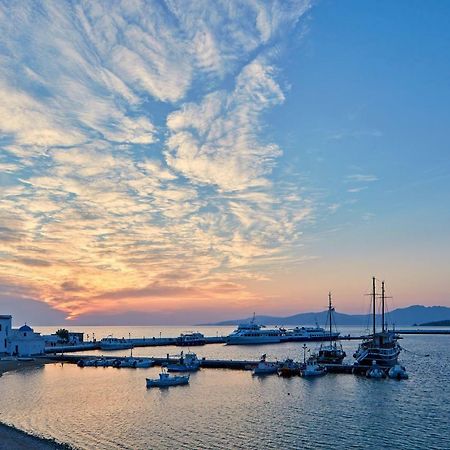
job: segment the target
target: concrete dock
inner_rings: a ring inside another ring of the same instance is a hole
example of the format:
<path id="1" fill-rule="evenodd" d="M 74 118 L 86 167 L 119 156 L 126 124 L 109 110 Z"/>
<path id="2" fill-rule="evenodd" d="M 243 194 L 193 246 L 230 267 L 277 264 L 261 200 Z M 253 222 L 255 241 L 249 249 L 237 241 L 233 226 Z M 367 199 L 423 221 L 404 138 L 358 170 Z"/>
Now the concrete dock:
<path id="1" fill-rule="evenodd" d="M 258 364 L 260 360 L 224 360 L 201 358 L 200 363 L 201 368 L 212 369 L 253 370 Z M 370 366 L 355 366 L 351 364 L 325 364 L 329 373 L 350 374 L 357 373 L 355 374 L 365 373 Z M 99 355 L 47 355 L 46 358 L 56 362 L 77 364 L 81 360 L 98 359 Z M 180 358 L 166 357 L 149 357 L 155 362 L 155 366 L 161 366 L 168 363 L 178 363 Z M 103 356 L 102 358 L 114 360 L 119 360 L 127 358 L 125 357 Z"/>

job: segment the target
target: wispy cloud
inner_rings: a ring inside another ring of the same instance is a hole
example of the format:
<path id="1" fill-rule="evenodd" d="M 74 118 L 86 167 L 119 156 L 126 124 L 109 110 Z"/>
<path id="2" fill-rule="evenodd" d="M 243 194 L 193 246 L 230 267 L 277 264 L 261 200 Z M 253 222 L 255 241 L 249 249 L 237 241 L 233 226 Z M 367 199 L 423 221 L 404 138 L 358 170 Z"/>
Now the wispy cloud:
<path id="1" fill-rule="evenodd" d="M 285 95 L 278 82 L 273 49 L 283 41 L 310 5 L 303 1 L 245 2 L 105 2 L 4 2 L 0 3 L 1 42 L 0 47 L 0 126 L 3 155 L 0 168 L 8 176 L 0 195 L 0 267 L 3 284 L 26 290 L 23 295 L 38 298 L 72 317 L 94 311 L 148 310 L 163 302 L 247 301 L 255 299 L 255 294 L 245 287 L 245 280 L 267 278 L 272 266 L 296 259 L 291 247 L 301 236 L 301 223 L 311 218 L 313 204 L 298 194 L 296 185 L 276 182 L 269 175 L 283 149 L 263 138 L 263 112 L 283 103 Z"/>

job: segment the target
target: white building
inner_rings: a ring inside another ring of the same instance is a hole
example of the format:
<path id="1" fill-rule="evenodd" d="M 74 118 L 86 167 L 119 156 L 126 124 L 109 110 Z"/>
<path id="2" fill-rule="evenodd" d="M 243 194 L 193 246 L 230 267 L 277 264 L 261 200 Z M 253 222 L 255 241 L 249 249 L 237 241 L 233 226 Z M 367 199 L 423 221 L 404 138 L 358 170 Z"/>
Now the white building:
<path id="1" fill-rule="evenodd" d="M 43 337 L 26 324 L 18 329 L 12 329 L 12 317 L 9 315 L 0 315 L 0 354 L 5 354 L 21 356 L 28 356 L 32 355 L 43 354 L 45 349 L 45 341 Z"/>
<path id="2" fill-rule="evenodd" d="M 0 355 L 3 354 L 8 353 L 8 349 L 7 340 L 11 331 L 11 326 L 12 316 L 10 315 L 0 315 Z"/>

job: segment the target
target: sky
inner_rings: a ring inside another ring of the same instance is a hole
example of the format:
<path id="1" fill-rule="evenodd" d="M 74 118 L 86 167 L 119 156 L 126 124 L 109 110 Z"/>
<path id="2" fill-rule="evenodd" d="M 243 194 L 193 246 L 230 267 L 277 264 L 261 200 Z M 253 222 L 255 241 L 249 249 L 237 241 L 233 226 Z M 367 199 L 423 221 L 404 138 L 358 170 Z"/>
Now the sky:
<path id="1" fill-rule="evenodd" d="M 36 324 L 66 323 L 79 324 L 186 324 L 263 314 L 284 315 L 325 309 L 330 289 L 338 312 L 366 313 L 371 276 L 386 280 L 392 308 L 416 304 L 450 306 L 450 136 L 450 3 L 441 1 L 330 1 L 326 0 L 132 1 L 4 1 L 0 1 L 0 280 L 0 313 L 11 313 Z"/>

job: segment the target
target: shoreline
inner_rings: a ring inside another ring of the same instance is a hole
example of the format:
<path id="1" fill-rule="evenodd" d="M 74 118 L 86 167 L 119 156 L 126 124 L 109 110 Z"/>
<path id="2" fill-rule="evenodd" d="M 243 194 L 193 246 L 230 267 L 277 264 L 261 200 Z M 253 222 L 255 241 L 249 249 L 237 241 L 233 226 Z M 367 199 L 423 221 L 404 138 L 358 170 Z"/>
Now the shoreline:
<path id="1" fill-rule="evenodd" d="M 35 368 L 43 366 L 48 363 L 55 362 L 43 357 L 32 357 L 35 358 L 31 361 L 20 361 L 16 358 L 10 357 L 0 357 L 0 377 L 7 372 L 23 370 Z"/>
<path id="2" fill-rule="evenodd" d="M 0 450 L 31 450 L 29 449 L 38 450 L 75 450 L 75 448 L 67 444 L 60 443 L 53 439 L 46 438 L 31 434 L 12 425 L 10 425 L 0 422 Z"/>
<path id="3" fill-rule="evenodd" d="M 18 428 L 13 425 L 5 423 L 0 420 L 0 450 L 28 450 L 32 449 L 41 450 L 73 450 L 76 448 L 67 444 L 59 442 L 50 438 L 45 438 L 25 431 Z M 55 362 L 45 358 L 37 358 L 32 361 L 20 361 L 12 358 L 0 359 L 0 380 L 3 374 L 10 372 L 26 370 L 42 367 L 48 363 L 53 363 Z"/>

